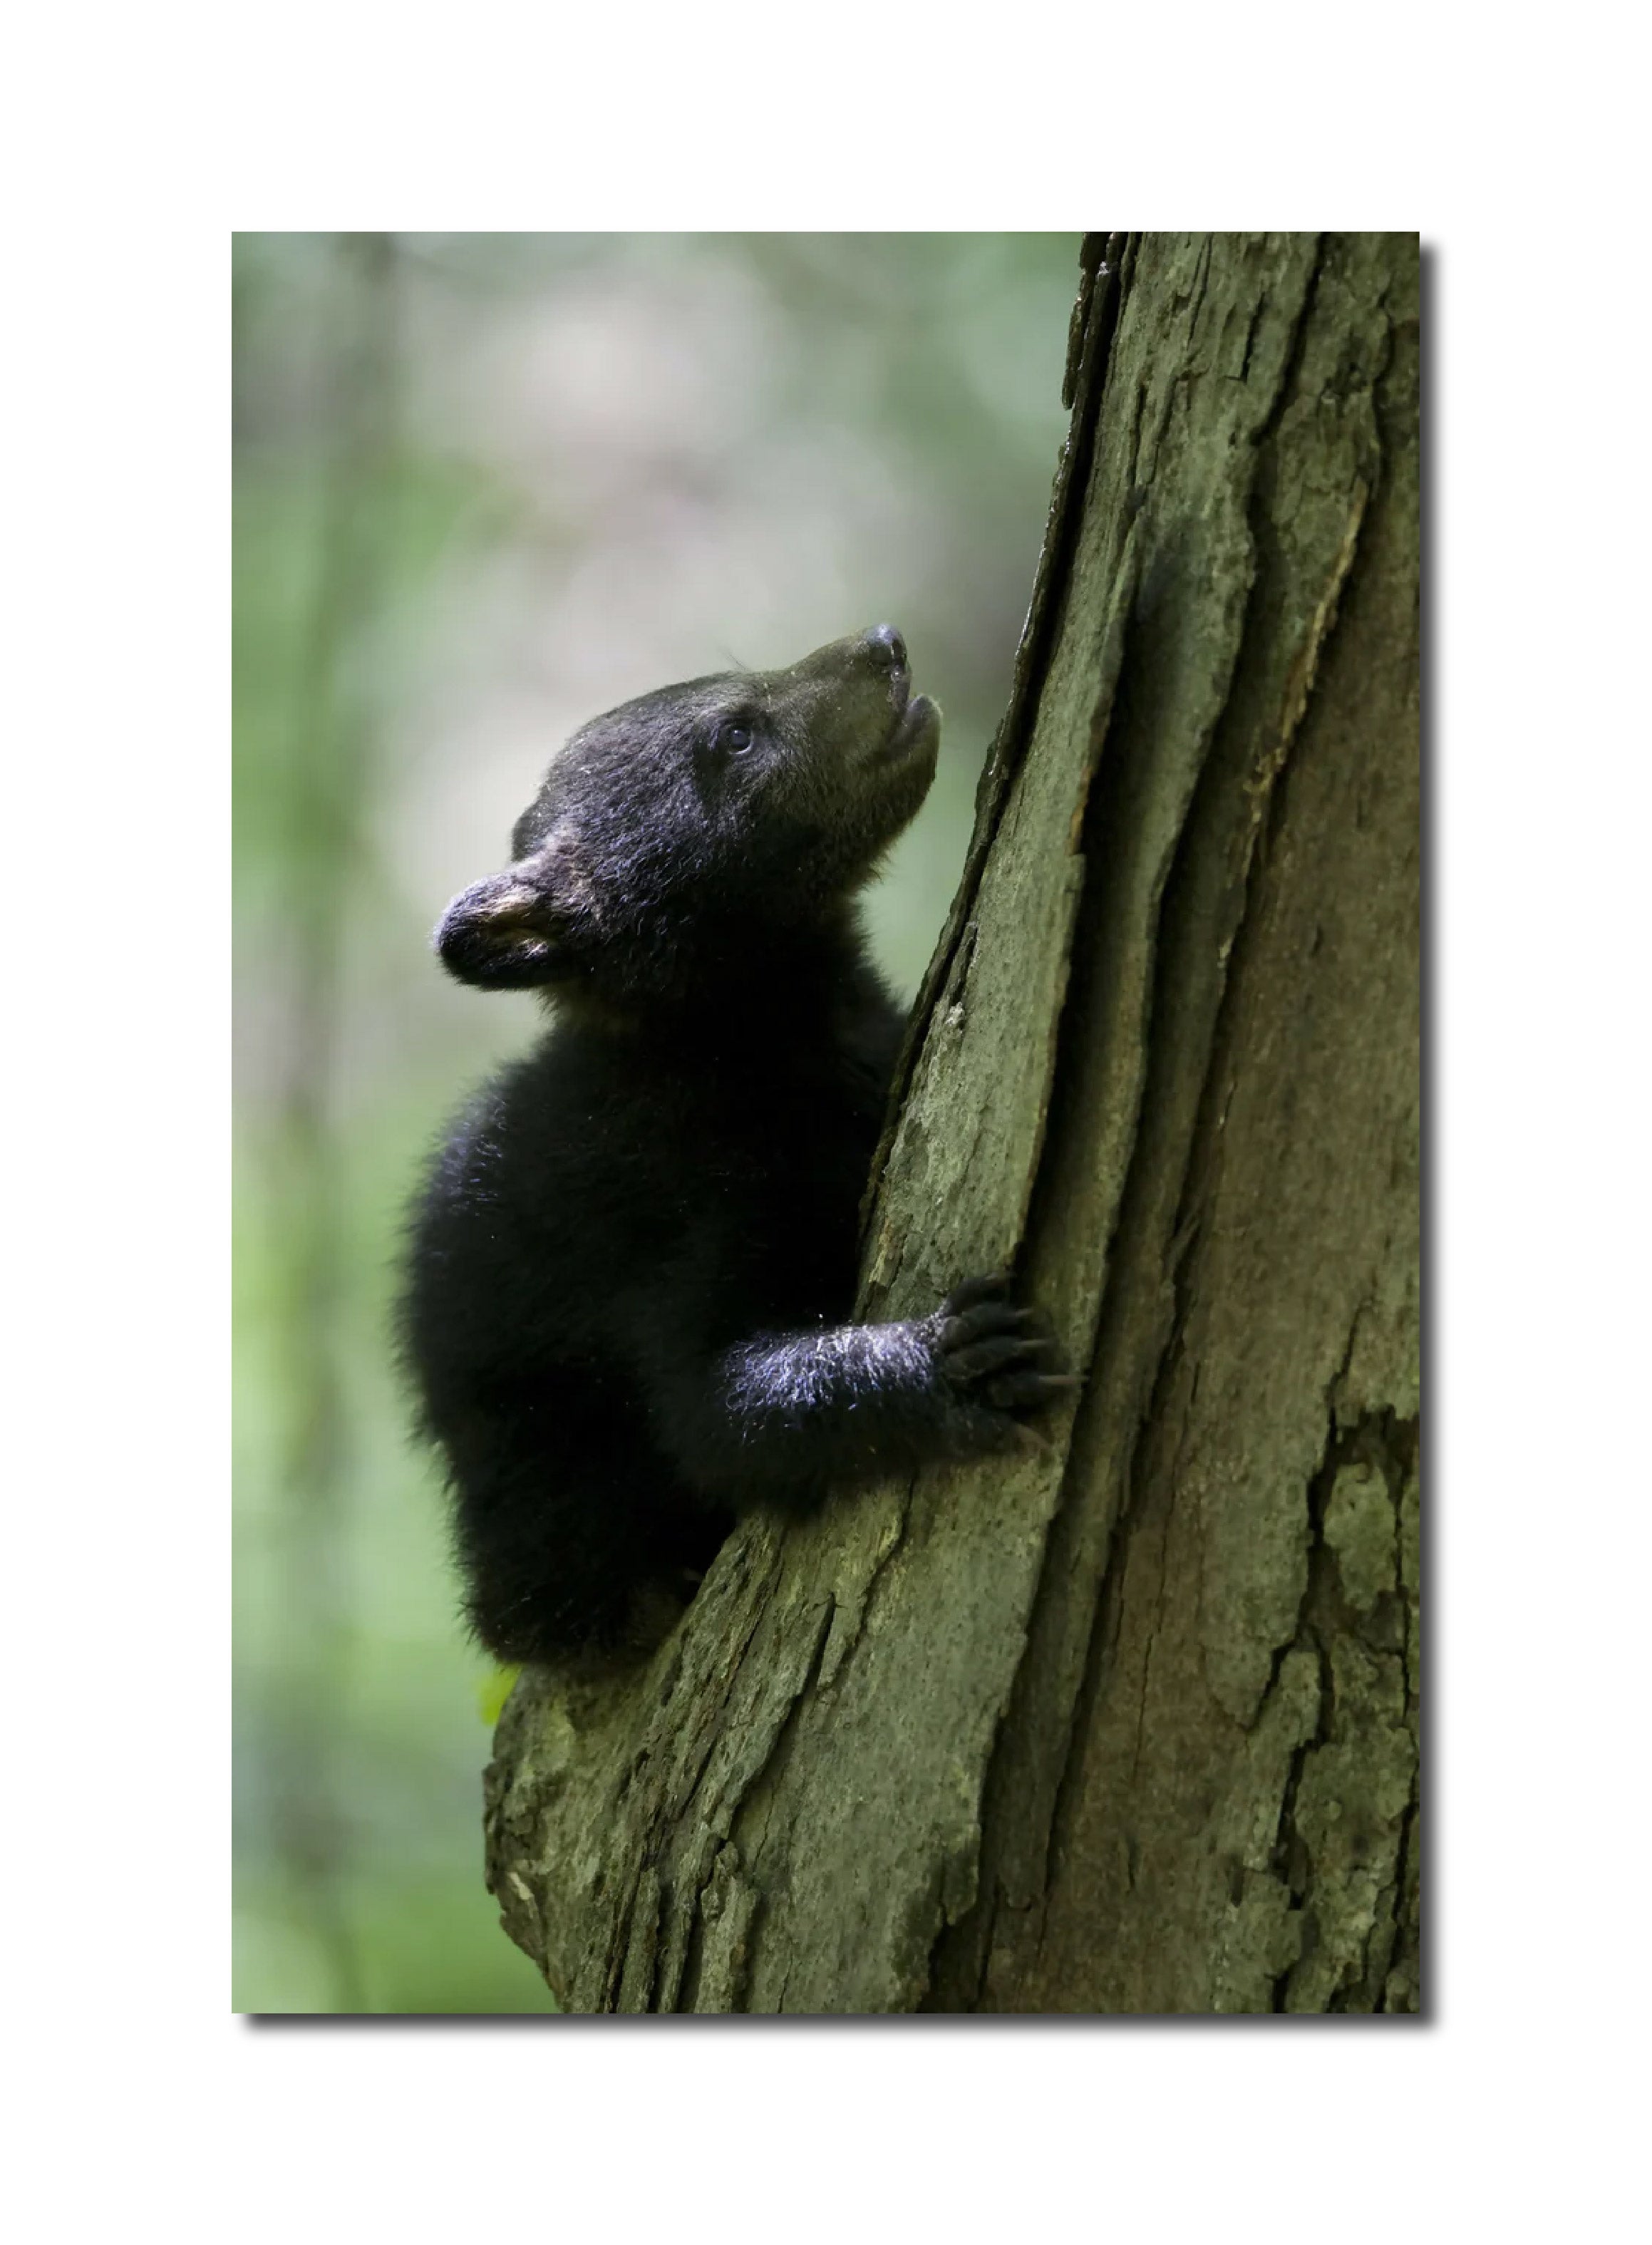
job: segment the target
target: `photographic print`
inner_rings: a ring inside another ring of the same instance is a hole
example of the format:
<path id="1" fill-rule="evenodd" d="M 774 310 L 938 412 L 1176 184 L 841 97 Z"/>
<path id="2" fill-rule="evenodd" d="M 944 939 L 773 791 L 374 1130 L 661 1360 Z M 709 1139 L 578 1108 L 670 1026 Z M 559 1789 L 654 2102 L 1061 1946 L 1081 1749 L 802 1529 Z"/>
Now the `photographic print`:
<path id="1" fill-rule="evenodd" d="M 236 2010 L 308 2014 L 1407 2014 L 1419 2011 L 1420 260 L 1414 234 L 241 234 L 235 237 Z"/>

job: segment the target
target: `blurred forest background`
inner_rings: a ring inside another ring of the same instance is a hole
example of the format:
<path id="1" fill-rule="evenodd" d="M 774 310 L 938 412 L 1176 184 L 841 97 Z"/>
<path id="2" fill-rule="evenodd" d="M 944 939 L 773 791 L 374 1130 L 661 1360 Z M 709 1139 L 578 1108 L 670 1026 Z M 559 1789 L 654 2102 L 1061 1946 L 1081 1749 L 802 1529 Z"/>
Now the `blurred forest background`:
<path id="1" fill-rule="evenodd" d="M 639 691 L 740 662 L 767 668 L 881 620 L 907 634 L 917 682 L 946 717 L 938 782 L 870 904 L 878 956 L 904 995 L 916 988 L 962 865 L 979 763 L 1005 702 L 1065 421 L 1059 396 L 1080 234 L 1041 235 L 238 235 L 234 255 L 235 903 L 235 2009 L 288 2012 L 532 2012 L 553 2008 L 534 1970 L 504 1936 L 481 1881 L 480 1790 L 491 1673 L 457 1624 L 437 1474 L 410 1440 L 388 1333 L 401 1214 L 423 1159 L 471 1080 L 538 1031 L 532 1000 L 464 991 L 439 973 L 428 933 L 453 892 L 507 859 L 510 826 L 572 728 Z"/>

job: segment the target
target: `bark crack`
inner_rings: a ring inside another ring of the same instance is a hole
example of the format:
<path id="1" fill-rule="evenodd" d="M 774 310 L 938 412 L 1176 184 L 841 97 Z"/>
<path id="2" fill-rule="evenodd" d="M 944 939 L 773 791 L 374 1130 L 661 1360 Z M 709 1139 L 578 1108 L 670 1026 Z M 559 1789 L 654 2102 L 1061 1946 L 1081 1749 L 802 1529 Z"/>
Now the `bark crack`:
<path id="1" fill-rule="evenodd" d="M 1300 304 L 1291 323 L 1277 388 L 1251 438 L 1252 449 L 1259 451 L 1275 437 L 1292 397 L 1297 394 L 1324 268 L 1325 236 L 1317 234 L 1307 281 Z"/>
<path id="2" fill-rule="evenodd" d="M 741 1858 L 758 1894 L 758 1903 L 746 1939 L 747 1979 L 755 1967 L 768 1911 L 768 1899 L 759 1875 L 761 1858 L 768 1844 L 775 1788 L 792 1751 L 802 1713 L 819 1676 L 837 1603 L 829 1595 L 820 1610 L 813 1642 L 804 1672 L 759 1767 L 750 1774 L 730 1805 L 728 1819 L 732 1837 L 740 1841 Z M 758 1822 L 755 1833 L 746 1828 L 750 1822 Z"/>
<path id="3" fill-rule="evenodd" d="M 1344 1424 L 1331 1402 L 1322 1462 L 1309 1487 L 1310 1550 L 1303 1618 L 1294 1643 L 1313 1650 L 1320 1676 L 1319 1716 L 1313 1735 L 1293 1752 L 1283 1788 L 1270 1862 L 1289 1892 L 1302 1930 L 1298 1953 L 1271 1983 L 1272 2010 L 1385 2009 L 1391 1962 L 1405 1925 L 1408 1849 L 1417 1795 L 1417 1741 L 1407 1714 L 1403 1631 L 1397 1647 L 1384 1610 L 1391 1604 L 1362 1554 L 1378 1550 L 1373 1507 L 1398 1509 L 1416 1427 L 1387 1407 L 1371 1409 Z M 1354 1319 L 1342 1370 L 1326 1385 L 1329 1398 L 1337 1395 L 1352 1358 Z M 1391 1536 L 1381 1537 L 1398 1561 Z"/>
<path id="4" fill-rule="evenodd" d="M 1014 662 L 1005 712 L 989 749 L 977 792 L 976 823 L 957 894 L 912 1007 L 910 1024 L 892 1079 L 884 1125 L 871 1173 L 880 1177 L 889 1158 L 901 1113 L 939 994 L 951 978 L 953 957 L 964 928 L 973 914 L 982 874 L 1014 773 L 1024 758 L 1051 653 L 1084 512 L 1095 437 L 1122 304 L 1128 289 L 1131 237 L 1110 234 L 1089 295 L 1074 378 L 1072 414 L 1056 474 L 1029 607 Z M 866 1244 L 876 1208 L 869 1206 L 863 1226 L 863 1248 Z M 1095 236 L 1086 236 L 1086 253 Z"/>

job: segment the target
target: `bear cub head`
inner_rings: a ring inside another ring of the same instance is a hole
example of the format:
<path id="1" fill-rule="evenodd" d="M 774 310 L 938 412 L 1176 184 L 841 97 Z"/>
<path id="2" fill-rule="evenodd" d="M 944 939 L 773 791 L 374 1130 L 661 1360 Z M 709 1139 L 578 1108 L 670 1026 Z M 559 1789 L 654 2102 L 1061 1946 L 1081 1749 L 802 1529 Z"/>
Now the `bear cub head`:
<path id="1" fill-rule="evenodd" d="M 936 770 L 941 713 L 928 697 L 912 695 L 905 643 L 890 625 L 823 646 L 787 670 L 715 675 L 661 688 L 596 718 L 572 735 L 513 831 L 511 864 L 457 897 L 437 929 L 436 946 L 451 973 L 482 988 L 588 988 L 617 995 L 675 994 L 735 965 L 748 945 L 802 937 L 835 921 L 922 804 Z"/>

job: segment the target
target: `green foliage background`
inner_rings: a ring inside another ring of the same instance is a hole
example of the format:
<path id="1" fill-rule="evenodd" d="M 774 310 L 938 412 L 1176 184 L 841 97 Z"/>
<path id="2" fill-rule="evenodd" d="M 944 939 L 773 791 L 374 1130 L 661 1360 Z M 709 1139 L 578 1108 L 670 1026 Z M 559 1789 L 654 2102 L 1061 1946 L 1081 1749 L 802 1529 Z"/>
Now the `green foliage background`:
<path id="1" fill-rule="evenodd" d="M 962 862 L 978 768 L 1005 699 L 1065 419 L 1058 397 L 1079 235 L 239 235 L 234 254 L 236 2010 L 524 2013 L 552 2008 L 533 1970 L 501 1934 L 480 1876 L 479 1780 L 491 1672 L 457 1627 L 437 1475 L 409 1440 L 388 1333 L 400 1214 L 426 1151 L 471 1078 L 536 1031 L 531 1000 L 484 998 L 446 983 L 428 953 L 428 931 L 453 891 L 504 861 L 510 824 L 572 726 L 636 692 L 740 661 L 763 667 L 883 619 L 906 632 L 918 682 L 945 710 L 942 771 L 870 904 L 878 954 L 909 994 L 922 971 Z"/>

